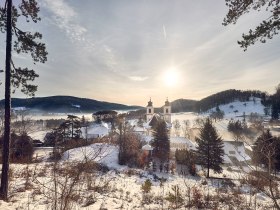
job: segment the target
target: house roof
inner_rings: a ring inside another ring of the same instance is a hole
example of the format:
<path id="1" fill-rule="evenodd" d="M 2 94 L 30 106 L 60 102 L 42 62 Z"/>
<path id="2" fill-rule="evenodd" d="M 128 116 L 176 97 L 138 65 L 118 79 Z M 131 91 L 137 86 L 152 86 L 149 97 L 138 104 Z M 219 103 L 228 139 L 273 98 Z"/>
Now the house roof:
<path id="1" fill-rule="evenodd" d="M 153 150 L 153 147 L 151 145 L 147 144 L 143 146 L 142 149 L 142 150 L 151 151 Z"/>
<path id="2" fill-rule="evenodd" d="M 171 143 L 184 144 L 186 144 L 188 149 L 193 150 L 197 150 L 196 147 L 197 146 L 196 143 L 186 138 L 182 137 L 171 137 L 170 140 Z"/>

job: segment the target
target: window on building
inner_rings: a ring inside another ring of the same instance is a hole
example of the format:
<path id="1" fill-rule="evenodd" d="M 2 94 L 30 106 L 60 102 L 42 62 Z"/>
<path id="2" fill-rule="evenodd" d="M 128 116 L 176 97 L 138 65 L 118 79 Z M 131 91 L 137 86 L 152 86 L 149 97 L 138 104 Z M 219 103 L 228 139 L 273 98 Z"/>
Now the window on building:
<path id="1" fill-rule="evenodd" d="M 168 108 L 166 109 L 166 113 L 169 113 Z"/>
<path id="2" fill-rule="evenodd" d="M 149 113 L 151 113 L 151 109 L 149 109 Z"/>

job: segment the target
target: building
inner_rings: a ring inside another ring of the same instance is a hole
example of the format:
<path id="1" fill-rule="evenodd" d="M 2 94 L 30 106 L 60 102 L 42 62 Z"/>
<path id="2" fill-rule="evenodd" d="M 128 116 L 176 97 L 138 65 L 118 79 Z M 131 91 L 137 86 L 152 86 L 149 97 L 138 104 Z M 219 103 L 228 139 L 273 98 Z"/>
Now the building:
<path id="1" fill-rule="evenodd" d="M 143 124 L 143 126 L 146 131 L 146 135 L 151 135 L 151 131 L 154 126 L 156 125 L 159 120 L 164 120 L 166 123 L 167 128 L 169 129 L 172 127 L 171 118 L 171 113 L 172 115 L 171 108 L 171 103 L 170 103 L 167 98 L 163 107 L 163 112 L 161 113 L 155 113 L 153 105 L 153 103 L 150 98 L 150 101 L 148 101 L 148 104 L 146 108 L 146 123 Z"/>
<path id="2" fill-rule="evenodd" d="M 241 164 L 251 160 L 250 156 L 247 155 L 245 147 L 244 142 L 230 141 L 223 141 L 223 148 L 225 153 L 224 158 L 224 164 L 234 165 L 238 165 L 237 166 Z"/>
<path id="3" fill-rule="evenodd" d="M 171 104 L 168 100 L 168 98 L 167 98 L 163 107 L 163 112 L 157 114 L 160 118 L 164 120 L 168 123 L 171 124 L 171 113 L 172 115 L 171 108 Z M 156 114 L 154 110 L 153 103 L 150 98 L 150 102 L 149 100 L 146 110 L 146 121 L 147 123 L 150 122 L 155 115 Z"/>

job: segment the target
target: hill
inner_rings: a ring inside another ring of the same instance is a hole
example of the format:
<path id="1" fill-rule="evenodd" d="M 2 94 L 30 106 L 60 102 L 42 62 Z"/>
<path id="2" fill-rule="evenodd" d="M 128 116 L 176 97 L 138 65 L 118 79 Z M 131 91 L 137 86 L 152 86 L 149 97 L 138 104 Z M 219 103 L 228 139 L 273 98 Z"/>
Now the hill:
<path id="1" fill-rule="evenodd" d="M 102 110 L 133 110 L 143 108 L 139 106 L 129 106 L 121 104 L 94 100 L 93 99 L 81 98 L 70 96 L 52 96 L 48 97 L 36 97 L 24 99 L 18 98 L 12 98 L 12 108 L 19 107 L 24 107 L 28 109 L 46 112 L 81 112 L 79 111 L 86 112 L 92 112 Z M 4 106 L 4 100 L 0 100 L 0 106 Z"/>
<path id="2" fill-rule="evenodd" d="M 195 111 L 200 112 L 204 112 L 208 110 L 217 106 L 228 104 L 237 100 L 241 102 L 249 101 L 249 98 L 252 96 L 261 99 L 264 104 L 266 99 L 267 94 L 263 92 L 256 90 L 248 90 L 244 91 L 240 90 L 230 89 L 228 90 L 222 91 L 202 99 L 195 104 Z"/>
<path id="3" fill-rule="evenodd" d="M 223 91 L 211 95 L 204 98 L 198 101 L 186 99 L 179 99 L 172 102 L 171 103 L 172 107 L 172 111 L 173 113 L 182 112 L 186 112 L 190 111 L 197 112 L 205 112 L 217 106 L 225 105 L 231 103 L 235 101 L 238 101 L 243 102 L 248 101 L 251 96 L 258 98 L 260 98 L 262 103 L 265 104 L 267 99 L 268 98 L 266 93 L 256 90 L 248 90 L 244 91 L 240 90 L 231 89 Z"/>
<path id="4" fill-rule="evenodd" d="M 176 100 L 172 102 L 171 101 L 172 112 L 176 113 L 179 112 L 183 112 L 194 111 L 195 107 L 195 106 L 197 103 L 197 101 L 188 99 L 178 99 Z"/>

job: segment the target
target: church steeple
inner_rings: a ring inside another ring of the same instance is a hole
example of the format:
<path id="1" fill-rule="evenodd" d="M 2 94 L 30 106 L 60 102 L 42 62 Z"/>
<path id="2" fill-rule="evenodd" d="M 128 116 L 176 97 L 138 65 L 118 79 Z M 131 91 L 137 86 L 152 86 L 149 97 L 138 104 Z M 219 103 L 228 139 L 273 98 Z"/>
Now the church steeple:
<path id="1" fill-rule="evenodd" d="M 163 112 L 164 118 L 166 122 L 171 123 L 171 104 L 168 100 L 168 97 L 165 102 L 165 104 L 163 108 Z"/>
<path id="2" fill-rule="evenodd" d="M 149 102 L 148 100 L 147 110 L 146 114 L 146 118 L 147 122 L 151 120 L 154 114 L 154 109 L 153 104 L 151 100 L 151 97 Z"/>
<path id="3" fill-rule="evenodd" d="M 150 107 L 148 106 L 152 107 L 153 105 L 152 100 L 151 102 L 151 97 L 149 102 L 148 100 L 148 104 L 147 107 Z"/>
<path id="4" fill-rule="evenodd" d="M 165 106 L 170 106 L 170 102 L 168 101 L 168 97 L 167 97 L 165 102 Z"/>

